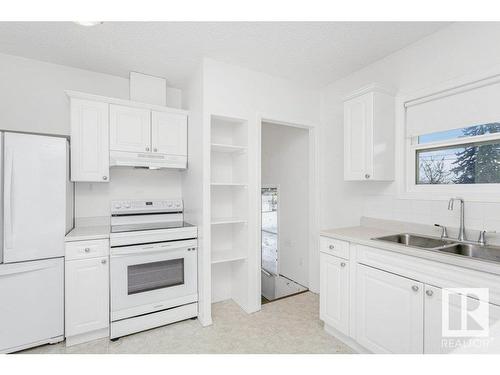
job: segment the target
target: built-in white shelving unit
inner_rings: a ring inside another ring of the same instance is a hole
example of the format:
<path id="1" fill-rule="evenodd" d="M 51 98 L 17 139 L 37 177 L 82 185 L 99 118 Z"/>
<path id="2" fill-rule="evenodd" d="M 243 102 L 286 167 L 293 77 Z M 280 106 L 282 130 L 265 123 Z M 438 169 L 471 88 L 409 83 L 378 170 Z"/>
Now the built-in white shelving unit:
<path id="1" fill-rule="evenodd" d="M 249 247 L 248 242 L 249 231 L 248 224 L 248 182 L 249 178 L 248 157 L 248 126 L 246 121 L 225 117 L 212 115 L 210 125 L 211 143 L 210 172 L 211 181 L 210 188 L 211 234 L 210 232 L 212 273 L 212 302 L 232 298 L 240 303 L 244 303 L 241 298 L 248 286 L 247 267 L 245 263 L 248 258 Z"/>

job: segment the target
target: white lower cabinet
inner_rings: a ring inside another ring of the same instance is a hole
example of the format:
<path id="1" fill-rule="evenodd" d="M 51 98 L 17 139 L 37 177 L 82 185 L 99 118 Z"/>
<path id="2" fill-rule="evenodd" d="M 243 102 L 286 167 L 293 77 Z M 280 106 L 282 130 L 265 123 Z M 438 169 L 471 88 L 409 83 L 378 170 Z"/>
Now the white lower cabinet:
<path id="1" fill-rule="evenodd" d="M 68 346 L 95 339 L 109 336 L 109 256 L 104 256 L 92 257 L 82 259 L 66 261 L 65 280 L 65 326 L 66 344 Z M 90 249 L 92 241 L 82 241 L 82 247 L 85 249 Z M 71 248 L 75 247 L 75 243 L 71 243 Z"/>
<path id="2" fill-rule="evenodd" d="M 423 259 L 335 239 L 322 237 L 320 251 L 320 318 L 324 321 L 326 331 L 335 334 L 330 327 L 345 335 L 344 339 L 354 348 L 362 352 L 403 354 L 482 353 L 500 353 L 500 344 L 495 342 L 500 336 L 500 289 L 497 278 L 488 273 Z M 489 325 L 482 319 L 481 311 L 488 311 Z M 443 297 L 445 288 L 450 288 L 447 300 Z M 475 336 L 472 330 L 484 336 Z M 346 259 L 340 258 L 337 254 L 342 254 Z"/>
<path id="3" fill-rule="evenodd" d="M 460 345 L 467 345 L 468 342 L 477 339 L 477 337 L 467 336 L 451 337 L 445 333 L 443 336 L 443 306 L 442 289 L 437 287 L 426 285 L 425 306 L 425 316 L 424 353 L 429 354 L 443 354 L 452 352 L 458 349 Z M 448 328 L 452 330 L 463 329 L 476 329 L 480 328 L 477 321 L 472 318 L 474 311 L 478 311 L 480 302 L 470 297 L 461 298 L 458 294 L 453 294 L 448 297 L 448 303 L 445 307 L 448 314 Z M 500 320 L 500 307 L 493 304 L 487 304 L 489 316 L 489 323 L 490 337 L 498 337 Z M 465 321 L 462 321 L 463 307 L 472 316 L 467 316 Z M 477 346 L 474 348 L 479 352 L 487 352 L 489 348 Z M 481 345 L 480 341 L 476 343 Z"/>
<path id="4" fill-rule="evenodd" d="M 349 261 L 323 253 L 320 256 L 321 261 L 320 274 L 320 317 L 324 322 L 347 336 L 349 333 Z"/>
<path id="5" fill-rule="evenodd" d="M 411 354 L 423 352 L 423 284 L 413 280 L 373 268 L 358 264 L 357 268 L 356 291 L 356 308 L 357 342 L 374 353 L 407 353 Z"/>

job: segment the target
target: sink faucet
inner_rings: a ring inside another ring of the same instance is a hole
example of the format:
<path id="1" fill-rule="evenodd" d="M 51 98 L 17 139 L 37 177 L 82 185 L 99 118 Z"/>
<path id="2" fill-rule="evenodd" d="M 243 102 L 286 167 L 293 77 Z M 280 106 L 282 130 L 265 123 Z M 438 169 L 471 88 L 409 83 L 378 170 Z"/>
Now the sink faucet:
<path id="1" fill-rule="evenodd" d="M 458 239 L 460 241 L 466 241 L 465 229 L 464 222 L 464 200 L 461 198 L 450 198 L 448 206 L 448 210 L 453 210 L 454 206 L 454 201 L 460 201 L 460 226 L 459 230 Z"/>

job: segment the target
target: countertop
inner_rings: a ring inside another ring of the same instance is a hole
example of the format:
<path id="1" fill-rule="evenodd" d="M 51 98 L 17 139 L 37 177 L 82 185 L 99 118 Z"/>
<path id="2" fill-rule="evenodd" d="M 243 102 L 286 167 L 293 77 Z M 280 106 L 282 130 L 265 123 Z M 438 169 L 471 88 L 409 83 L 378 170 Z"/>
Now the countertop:
<path id="1" fill-rule="evenodd" d="M 73 229 L 66 235 L 65 240 L 67 242 L 89 240 L 104 239 L 108 239 L 110 235 L 110 225 L 93 225 L 91 226 L 78 226 Z"/>
<path id="2" fill-rule="evenodd" d="M 500 275 L 500 263 L 485 261 L 452 254 L 444 253 L 434 250 L 429 250 L 405 246 L 404 245 L 375 240 L 372 238 L 401 233 L 403 232 L 400 230 L 382 229 L 378 228 L 363 226 L 352 227 L 331 229 L 321 231 L 319 235 L 328 237 L 386 250 L 395 252 L 406 255 L 418 257 L 462 267 L 479 271 Z"/>

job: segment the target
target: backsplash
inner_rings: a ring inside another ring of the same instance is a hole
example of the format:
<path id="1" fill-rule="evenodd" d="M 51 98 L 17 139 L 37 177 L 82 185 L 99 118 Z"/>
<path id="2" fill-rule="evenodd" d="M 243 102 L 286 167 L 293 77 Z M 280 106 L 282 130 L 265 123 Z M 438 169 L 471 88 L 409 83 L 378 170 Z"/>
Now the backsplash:
<path id="1" fill-rule="evenodd" d="M 399 199 L 391 195 L 364 195 L 363 216 L 384 219 L 432 225 L 436 223 L 452 227 L 459 227 L 460 210 L 459 205 L 455 205 L 454 211 L 448 211 L 448 201 L 403 199 Z M 465 201 L 465 227 L 468 229 L 479 230 L 496 231 L 500 233 L 500 203 L 472 202 Z"/>
<path id="2" fill-rule="evenodd" d="M 182 198 L 181 175 L 182 172 L 174 169 L 168 169 L 152 170 L 127 167 L 115 167 L 110 169 L 110 183 L 93 183 L 79 182 L 75 184 L 75 215 L 76 221 L 82 223 L 82 218 L 91 218 L 92 222 L 97 217 L 109 217 L 110 213 L 110 204 L 111 200 L 129 199 L 173 199 Z"/>

